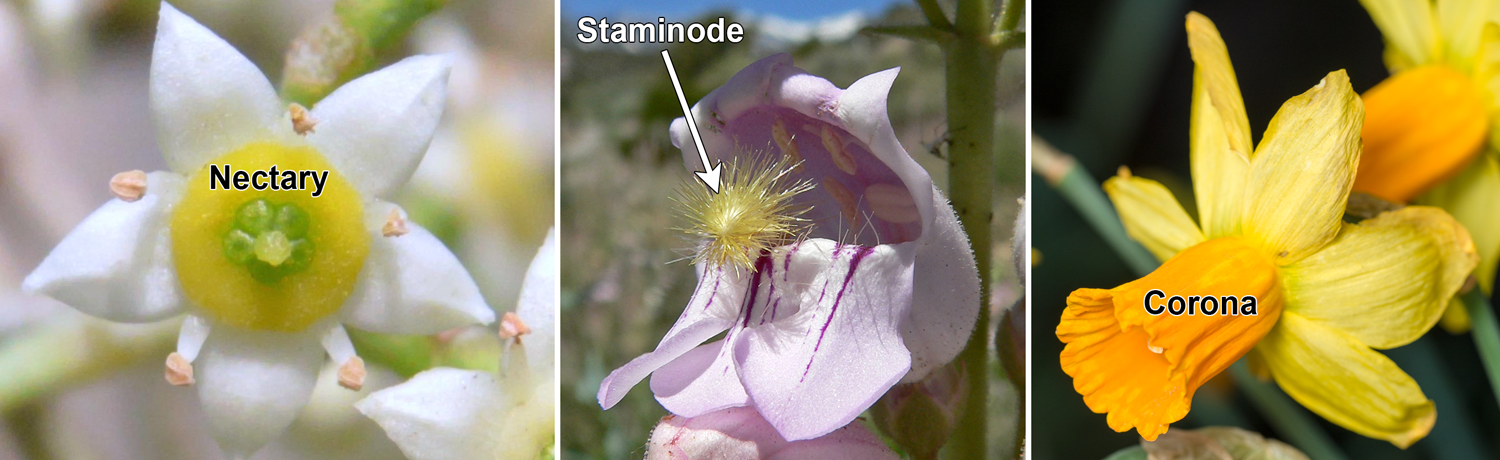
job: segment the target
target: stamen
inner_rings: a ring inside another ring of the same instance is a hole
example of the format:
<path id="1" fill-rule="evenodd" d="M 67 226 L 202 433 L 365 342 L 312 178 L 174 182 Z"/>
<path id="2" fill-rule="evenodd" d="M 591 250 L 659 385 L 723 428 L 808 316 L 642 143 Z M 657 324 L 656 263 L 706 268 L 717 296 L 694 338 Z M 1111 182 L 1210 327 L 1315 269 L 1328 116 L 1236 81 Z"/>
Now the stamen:
<path id="1" fill-rule="evenodd" d="M 145 194 L 147 186 L 147 177 L 146 173 L 140 170 L 134 170 L 119 173 L 113 176 L 110 181 L 109 186 L 111 193 L 120 199 L 126 202 L 134 202 L 140 199 Z"/>
<path id="2" fill-rule="evenodd" d="M 795 163 L 800 163 L 802 160 L 799 149 L 796 144 L 794 136 L 787 130 L 784 120 L 778 117 L 773 124 L 772 129 L 772 137 L 778 149 L 781 150 L 782 154 L 787 156 Z"/>
<path id="3" fill-rule="evenodd" d="M 294 131 L 299 135 L 305 136 L 308 133 L 315 132 L 314 127 L 320 121 L 311 116 L 307 109 L 299 104 L 295 103 L 290 103 L 289 110 Z"/>
<path id="4" fill-rule="evenodd" d="M 172 386 L 189 386 L 195 384 L 193 365 L 184 357 L 176 352 L 171 352 L 168 357 L 165 364 L 165 378 Z"/>
<path id="5" fill-rule="evenodd" d="M 386 222 L 382 228 L 382 235 L 386 237 L 398 237 L 408 233 L 408 229 L 406 225 L 406 221 L 403 217 L 398 209 L 392 208 Z"/>
<path id="6" fill-rule="evenodd" d="M 910 193 L 904 186 L 887 183 L 874 183 L 865 188 L 864 195 L 874 215 L 885 221 L 899 224 L 914 223 L 920 221 L 920 211 Z"/>
<path id="7" fill-rule="evenodd" d="M 1133 176 L 1130 170 L 1127 166 L 1121 165 L 1117 170 L 1117 175 L 1122 178 L 1129 178 Z"/>
<path id="8" fill-rule="evenodd" d="M 503 316 L 500 326 L 499 333 L 500 337 L 504 340 L 513 340 L 518 344 L 520 341 L 520 337 L 530 333 L 531 329 L 513 312 L 506 312 Z"/>
<path id="9" fill-rule="evenodd" d="M 820 135 L 824 146 L 829 153 L 831 158 L 838 169 L 850 175 L 855 175 L 857 171 L 857 164 L 853 156 L 844 147 L 843 139 L 831 128 L 827 125 L 823 125 Z"/>
<path id="10" fill-rule="evenodd" d="M 356 356 L 352 356 L 339 367 L 337 374 L 339 385 L 349 390 L 358 391 L 362 389 L 367 373 L 362 358 Z"/>
<path id="11" fill-rule="evenodd" d="M 821 183 L 829 195 L 840 205 L 841 213 L 844 221 L 850 229 L 856 228 L 858 217 L 858 200 L 853 193 L 833 176 L 825 176 Z"/>

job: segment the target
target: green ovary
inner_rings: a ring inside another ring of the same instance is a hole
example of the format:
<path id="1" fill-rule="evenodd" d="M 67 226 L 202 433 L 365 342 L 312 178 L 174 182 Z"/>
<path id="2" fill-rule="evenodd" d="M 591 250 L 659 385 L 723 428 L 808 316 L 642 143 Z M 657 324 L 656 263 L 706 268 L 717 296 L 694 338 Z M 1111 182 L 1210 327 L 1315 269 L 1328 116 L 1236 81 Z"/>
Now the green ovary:
<path id="1" fill-rule="evenodd" d="M 263 198 L 244 203 L 236 213 L 233 226 L 223 237 L 223 253 L 232 263 L 245 267 L 256 281 L 266 284 L 274 284 L 289 275 L 303 271 L 308 267 L 316 253 L 315 244 L 306 236 L 311 221 L 307 213 L 294 203 L 276 204 Z"/>

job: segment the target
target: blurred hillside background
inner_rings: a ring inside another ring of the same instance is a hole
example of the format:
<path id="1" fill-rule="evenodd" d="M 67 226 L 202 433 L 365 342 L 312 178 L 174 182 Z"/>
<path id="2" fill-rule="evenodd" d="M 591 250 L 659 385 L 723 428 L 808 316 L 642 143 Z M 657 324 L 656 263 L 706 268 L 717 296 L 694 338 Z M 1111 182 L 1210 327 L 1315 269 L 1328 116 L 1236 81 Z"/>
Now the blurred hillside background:
<path id="1" fill-rule="evenodd" d="M 1186 41 L 1185 16 L 1192 9 L 1213 19 L 1227 44 L 1247 110 L 1253 138 L 1258 142 L 1280 104 L 1317 84 L 1328 72 L 1346 68 L 1355 90 L 1362 93 L 1389 75 L 1382 61 L 1383 37 L 1357 0 L 1317 2 L 1286 0 L 1247 2 L 1166 0 L 1082 0 L 1039 4 L 1034 11 L 1034 129 L 1039 136 L 1075 158 L 1099 182 L 1114 174 L 1119 166 L 1128 166 L 1134 174 L 1162 182 L 1195 217 L 1189 166 L 1188 135 L 1193 66 Z M 1054 335 L 1069 292 L 1080 287 L 1110 288 L 1138 278 L 1058 193 L 1036 175 L 1034 210 L 1035 247 L 1042 262 L 1033 268 L 1033 360 L 1034 454 L 1037 459 L 1097 459 L 1140 441 L 1136 432 L 1116 433 L 1107 427 L 1104 415 L 1091 413 L 1057 361 L 1063 345 Z M 1363 437 L 1327 422 L 1298 406 L 1352 458 L 1410 459 L 1431 458 L 1496 458 L 1500 451 L 1500 414 L 1471 337 L 1435 328 L 1415 343 L 1383 352 L 1417 380 L 1428 397 L 1436 402 L 1439 417 L 1429 437 L 1402 451 L 1385 442 Z M 1189 417 L 1171 426 L 1174 430 L 1216 425 L 1240 426 L 1285 441 L 1225 372 L 1197 391 Z"/>
<path id="2" fill-rule="evenodd" d="M 149 67 L 159 5 L 156 0 L 0 0 L 0 415 L 0 459 L 221 459 L 207 430 L 193 389 L 172 387 L 162 380 L 162 364 L 177 338 L 176 320 L 154 325 L 119 325 L 88 318 L 53 300 L 19 294 L 20 282 L 67 232 L 111 197 L 107 184 L 113 174 L 131 169 L 166 170 L 156 143 L 147 100 Z M 415 177 L 396 197 L 416 221 L 442 238 L 474 276 L 493 309 L 512 311 L 523 274 L 554 220 L 554 22 L 551 2 L 451 0 L 445 8 L 421 21 L 405 42 L 381 57 L 381 66 L 415 53 L 448 53 L 455 59 L 443 123 Z M 379 359 L 366 354 L 373 366 L 364 392 L 341 391 L 327 377 L 297 423 L 255 459 L 359 459 L 403 458 L 381 430 L 349 406 L 368 392 L 401 382 L 399 374 L 374 364 Z M 333 0 L 182 0 L 172 3 L 226 39 L 278 83 L 286 46 L 308 25 L 332 15 Z M 493 338 L 494 329 L 476 328 L 460 335 Z M 438 340 L 418 336 L 418 344 Z"/>
<path id="3" fill-rule="evenodd" d="M 679 184 L 692 178 L 667 134 L 671 120 L 683 116 L 660 56 L 661 45 L 581 45 L 575 37 L 579 16 L 607 17 L 612 21 L 652 21 L 664 14 L 669 21 L 704 22 L 720 17 L 745 25 L 747 41 L 737 45 L 691 44 L 668 46 L 689 103 L 694 103 L 748 64 L 777 52 L 791 52 L 795 65 L 843 87 L 870 73 L 901 66 L 889 100 L 890 119 L 903 146 L 945 189 L 948 178 L 943 142 L 945 131 L 943 57 L 936 46 L 858 33 L 866 25 L 924 23 L 915 3 L 899 1 L 715 1 L 702 4 L 653 0 L 626 3 L 601 0 L 566 0 L 562 3 L 561 208 L 564 270 L 562 282 L 561 454 L 576 458 L 625 458 L 642 456 L 649 431 L 666 412 L 642 383 L 612 410 L 602 412 L 595 397 L 600 381 L 612 370 L 654 347 L 680 314 L 697 282 L 690 262 L 682 260 L 693 244 L 673 228 L 680 225 L 670 200 Z M 1025 118 L 1024 53 L 1016 50 L 1005 57 L 1000 72 L 997 132 L 995 235 L 992 311 L 1008 308 L 1023 293 L 1011 263 L 1010 238 L 1026 177 L 1024 147 Z M 1011 449 L 1019 409 L 1014 388 L 992 362 L 989 447 L 994 457 Z"/>

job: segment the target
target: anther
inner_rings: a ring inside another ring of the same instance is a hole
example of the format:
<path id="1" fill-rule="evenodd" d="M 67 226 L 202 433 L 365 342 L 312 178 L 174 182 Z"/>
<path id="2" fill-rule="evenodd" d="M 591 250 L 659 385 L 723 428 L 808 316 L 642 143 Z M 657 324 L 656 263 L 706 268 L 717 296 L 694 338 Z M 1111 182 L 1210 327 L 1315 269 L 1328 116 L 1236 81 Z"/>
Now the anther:
<path id="1" fill-rule="evenodd" d="M 339 385 L 349 390 L 358 391 L 362 389 L 367 373 L 362 358 L 357 356 L 353 356 L 340 366 L 338 370 L 337 375 Z"/>
<path id="2" fill-rule="evenodd" d="M 1131 178 L 1132 174 L 1130 170 L 1127 166 L 1121 165 L 1117 171 L 1117 175 L 1122 178 Z"/>
<path id="3" fill-rule="evenodd" d="M 797 165 L 793 168 L 800 168 L 800 163 L 802 160 L 799 149 L 794 141 L 794 136 L 787 129 L 783 119 L 777 118 L 773 124 L 772 129 L 772 137 L 777 147 L 781 150 L 783 154 L 791 158 L 792 162 Z"/>
<path id="4" fill-rule="evenodd" d="M 305 136 L 308 133 L 315 132 L 314 127 L 320 121 L 311 116 L 307 109 L 299 104 L 292 102 L 289 106 L 289 110 L 294 131 L 299 135 Z"/>
<path id="5" fill-rule="evenodd" d="M 821 131 L 821 136 L 823 144 L 838 169 L 848 174 L 853 175 L 857 173 L 857 164 L 853 156 L 844 148 L 842 139 L 834 130 L 825 124 Z"/>
<path id="6" fill-rule="evenodd" d="M 145 194 L 147 187 L 147 177 L 146 173 L 140 170 L 134 170 L 119 173 L 113 176 L 109 183 L 110 192 L 120 199 L 126 202 L 134 202 L 140 199 Z"/>
<path id="7" fill-rule="evenodd" d="M 194 370 L 191 363 L 185 358 L 177 352 L 171 352 L 167 358 L 165 372 L 165 378 L 171 385 L 178 386 L 189 386 L 195 384 L 194 374 Z"/>
<path id="8" fill-rule="evenodd" d="M 532 330 L 513 312 L 506 312 L 503 316 L 500 326 L 499 333 L 502 340 L 515 340 L 519 343 L 519 338 L 523 335 L 529 334 Z"/>
<path id="9" fill-rule="evenodd" d="M 408 233 L 406 222 L 399 210 L 393 208 L 388 216 L 386 223 L 382 226 L 382 235 L 386 237 L 398 237 Z"/>

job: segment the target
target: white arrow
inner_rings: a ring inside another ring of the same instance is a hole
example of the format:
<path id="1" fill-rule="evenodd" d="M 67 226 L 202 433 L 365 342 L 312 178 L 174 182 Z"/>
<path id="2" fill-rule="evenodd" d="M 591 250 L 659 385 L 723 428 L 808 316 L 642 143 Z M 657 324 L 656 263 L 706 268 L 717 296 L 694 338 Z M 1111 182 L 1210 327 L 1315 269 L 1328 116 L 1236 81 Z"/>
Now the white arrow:
<path id="1" fill-rule="evenodd" d="M 674 69 L 668 50 L 662 50 L 662 55 L 673 86 L 682 109 L 700 158 L 700 164 L 706 171 L 694 172 L 708 187 L 714 193 L 718 193 L 720 180 L 722 161 L 710 167 L 710 160 L 705 149 L 694 118 Z"/>

